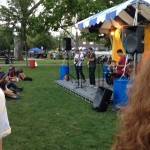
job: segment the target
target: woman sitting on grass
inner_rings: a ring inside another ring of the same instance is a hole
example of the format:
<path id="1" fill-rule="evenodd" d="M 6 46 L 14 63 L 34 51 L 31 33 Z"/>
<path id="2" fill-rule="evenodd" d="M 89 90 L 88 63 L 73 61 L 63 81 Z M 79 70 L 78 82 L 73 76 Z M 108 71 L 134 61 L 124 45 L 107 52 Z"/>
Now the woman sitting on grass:
<path id="1" fill-rule="evenodd" d="M 24 80 L 26 76 L 25 75 L 21 66 L 16 72 L 16 75 L 19 79 Z"/>
<path id="2" fill-rule="evenodd" d="M 10 69 L 9 73 L 8 74 L 9 78 L 11 81 L 15 81 L 18 82 L 19 80 L 19 79 L 16 75 L 15 67 L 13 65 Z"/>
<path id="3" fill-rule="evenodd" d="M 26 77 L 25 72 L 24 74 L 23 70 L 21 66 L 16 72 L 16 76 L 21 80 L 26 81 L 32 81 L 32 78 L 30 77 Z"/>
<path id="4" fill-rule="evenodd" d="M 0 81 L 0 87 L 3 91 L 6 96 L 9 97 L 16 99 L 20 98 L 20 96 L 15 92 L 14 92 L 11 90 L 7 88 L 7 84 L 9 84 L 7 81 L 7 76 L 5 75 L 4 74 Z"/>

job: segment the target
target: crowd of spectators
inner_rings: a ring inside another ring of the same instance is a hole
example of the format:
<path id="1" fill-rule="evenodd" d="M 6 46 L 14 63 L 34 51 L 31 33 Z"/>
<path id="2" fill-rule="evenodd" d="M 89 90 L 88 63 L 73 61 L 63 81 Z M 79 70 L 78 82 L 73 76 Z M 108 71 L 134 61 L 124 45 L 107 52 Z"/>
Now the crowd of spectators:
<path id="1" fill-rule="evenodd" d="M 11 97 L 9 98 L 17 99 L 21 98 L 20 96 L 20 92 L 24 91 L 23 90 L 23 87 L 19 87 L 14 83 L 16 82 L 25 81 L 29 80 L 27 81 L 32 81 L 32 78 L 28 77 L 26 77 L 25 72 L 24 74 L 23 70 L 21 66 L 17 71 L 13 65 L 9 65 L 11 66 L 7 69 L 6 74 L 2 69 L 1 67 L 0 70 L 0 87 L 4 93 L 6 97 Z"/>

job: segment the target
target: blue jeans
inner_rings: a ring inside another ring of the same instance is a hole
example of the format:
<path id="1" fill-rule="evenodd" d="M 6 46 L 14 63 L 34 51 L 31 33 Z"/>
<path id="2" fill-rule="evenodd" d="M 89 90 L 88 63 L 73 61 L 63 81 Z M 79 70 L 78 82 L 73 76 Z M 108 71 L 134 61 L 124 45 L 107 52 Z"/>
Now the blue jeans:
<path id="1" fill-rule="evenodd" d="M 18 87 L 12 82 L 11 82 L 6 86 L 10 89 L 12 87 L 14 89 L 18 89 Z"/>

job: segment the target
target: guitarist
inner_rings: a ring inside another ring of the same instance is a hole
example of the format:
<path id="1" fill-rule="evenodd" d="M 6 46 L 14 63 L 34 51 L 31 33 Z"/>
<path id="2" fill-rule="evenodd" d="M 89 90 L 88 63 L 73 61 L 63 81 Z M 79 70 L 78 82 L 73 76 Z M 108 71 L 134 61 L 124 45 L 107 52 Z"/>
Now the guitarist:
<path id="1" fill-rule="evenodd" d="M 95 87 L 96 89 L 95 82 L 95 76 L 96 62 L 96 57 L 95 53 L 94 53 L 92 48 L 90 47 L 88 50 L 88 55 L 87 56 L 89 64 L 89 73 L 90 85 L 91 87 Z"/>
<path id="2" fill-rule="evenodd" d="M 76 73 L 76 75 L 77 81 L 75 82 L 79 83 L 79 73 L 81 75 L 82 83 L 85 83 L 86 82 L 85 77 L 82 71 L 82 64 L 84 60 L 84 56 L 81 52 L 80 54 L 80 50 L 78 49 L 75 51 L 74 62 Z"/>

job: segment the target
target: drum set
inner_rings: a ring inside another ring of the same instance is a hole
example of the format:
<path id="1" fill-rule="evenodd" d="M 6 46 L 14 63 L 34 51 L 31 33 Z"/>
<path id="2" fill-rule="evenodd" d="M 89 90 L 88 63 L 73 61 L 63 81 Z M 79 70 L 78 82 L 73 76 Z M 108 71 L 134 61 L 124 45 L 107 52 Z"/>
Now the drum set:
<path id="1" fill-rule="evenodd" d="M 106 83 L 109 85 L 113 85 L 113 79 L 116 78 L 117 74 L 116 72 L 117 68 L 115 66 L 111 65 L 110 64 L 107 68 L 108 72 L 105 73 L 106 75 L 105 74 L 106 78 Z"/>
<path id="2" fill-rule="evenodd" d="M 99 57 L 98 57 L 96 62 L 97 64 L 101 64 L 102 65 L 104 78 L 106 79 L 106 83 L 109 85 L 113 85 L 113 81 L 115 77 L 116 78 L 118 77 L 117 72 L 117 61 L 111 59 L 111 57 L 109 58 L 105 56 L 101 56 Z M 127 78 L 132 76 L 133 70 L 133 59 L 130 60 L 130 58 L 127 62 L 127 65 L 126 63 L 124 70 L 125 68 L 125 74 L 122 74 L 124 75 L 120 78 L 124 77 Z M 105 65 L 106 64 L 108 65 Z"/>
<path id="3" fill-rule="evenodd" d="M 117 78 L 117 67 L 112 65 L 108 65 L 107 68 L 108 72 L 105 73 L 106 75 L 105 74 L 106 78 L 106 83 L 109 85 L 113 85 L 113 82 L 114 78 Z M 126 72 L 121 78 L 123 77 L 128 78 L 132 77 L 133 71 L 133 63 L 131 62 L 129 63 L 128 63 L 124 69 L 127 70 L 124 72 Z"/>

